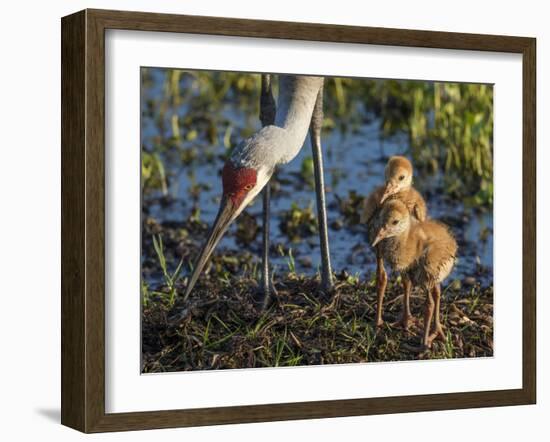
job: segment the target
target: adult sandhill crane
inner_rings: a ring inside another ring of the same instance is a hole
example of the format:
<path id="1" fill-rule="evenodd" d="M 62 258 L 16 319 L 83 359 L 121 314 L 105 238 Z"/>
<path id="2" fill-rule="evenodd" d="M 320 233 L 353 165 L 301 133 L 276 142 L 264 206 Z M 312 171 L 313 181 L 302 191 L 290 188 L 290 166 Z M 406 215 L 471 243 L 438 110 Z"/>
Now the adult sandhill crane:
<path id="1" fill-rule="evenodd" d="M 301 150 L 309 129 L 313 154 L 315 181 L 322 263 L 321 268 L 321 290 L 327 292 L 332 288 L 332 275 L 329 251 L 321 143 L 321 129 L 323 118 L 323 78 L 308 76 L 279 76 L 279 95 L 277 109 L 273 98 L 270 75 L 262 75 L 260 117 L 263 127 L 251 137 L 241 142 L 233 151 L 223 168 L 222 175 L 223 193 L 219 211 L 208 236 L 199 254 L 184 295 L 186 300 L 214 249 L 229 226 L 260 191 L 264 190 L 263 205 L 263 233 L 262 282 L 263 306 L 266 307 L 274 290 L 271 283 L 269 260 L 269 220 L 270 192 L 269 181 L 277 166 L 290 162 Z"/>

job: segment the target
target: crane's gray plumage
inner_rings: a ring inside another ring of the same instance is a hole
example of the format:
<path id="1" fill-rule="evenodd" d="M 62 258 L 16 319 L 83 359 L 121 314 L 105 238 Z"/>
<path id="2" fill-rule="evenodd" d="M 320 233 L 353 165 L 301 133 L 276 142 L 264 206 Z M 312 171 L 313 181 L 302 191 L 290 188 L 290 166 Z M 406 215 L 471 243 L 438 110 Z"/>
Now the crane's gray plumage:
<path id="1" fill-rule="evenodd" d="M 260 168 L 258 167 L 266 167 L 272 171 L 278 164 L 285 164 L 292 160 L 300 151 L 307 136 L 317 96 L 323 84 L 323 77 L 297 76 L 281 76 L 279 81 L 280 91 L 276 113 L 275 124 L 266 126 L 251 137 L 240 143 L 232 153 L 231 160 L 235 166 Z"/>

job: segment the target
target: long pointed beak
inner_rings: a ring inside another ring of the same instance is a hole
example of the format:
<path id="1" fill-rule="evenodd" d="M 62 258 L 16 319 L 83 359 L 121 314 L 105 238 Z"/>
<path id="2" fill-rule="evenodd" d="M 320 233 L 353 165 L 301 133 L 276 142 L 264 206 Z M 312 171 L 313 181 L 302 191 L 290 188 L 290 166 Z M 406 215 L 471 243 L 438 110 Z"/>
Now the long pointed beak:
<path id="1" fill-rule="evenodd" d="M 385 188 L 384 193 L 380 201 L 380 205 L 381 204 L 390 196 L 394 194 L 398 190 L 398 186 L 392 182 L 388 182 Z"/>
<path id="2" fill-rule="evenodd" d="M 380 229 L 375 239 L 372 244 L 373 247 L 375 247 L 379 242 L 385 238 L 387 233 L 386 231 L 387 230 L 383 228 L 381 229 Z"/>
<path id="3" fill-rule="evenodd" d="M 190 294 L 210 256 L 229 226 L 237 209 L 229 198 L 224 197 L 221 202 L 219 210 L 216 218 L 209 234 L 208 238 L 204 244 L 195 263 L 194 269 L 184 294 L 184 300 L 186 300 Z"/>

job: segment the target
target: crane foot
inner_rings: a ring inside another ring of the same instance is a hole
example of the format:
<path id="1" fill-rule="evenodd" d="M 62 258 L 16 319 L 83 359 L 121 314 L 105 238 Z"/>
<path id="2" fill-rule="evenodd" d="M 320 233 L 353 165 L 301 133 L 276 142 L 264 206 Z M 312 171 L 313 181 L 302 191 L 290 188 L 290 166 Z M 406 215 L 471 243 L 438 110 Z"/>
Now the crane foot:
<path id="1" fill-rule="evenodd" d="M 331 278 L 321 278 L 321 279 L 320 283 L 317 289 L 318 291 L 319 292 L 326 295 L 330 295 L 334 294 L 335 290 L 335 286 Z"/>
<path id="2" fill-rule="evenodd" d="M 268 288 L 261 284 L 256 291 L 254 298 L 254 303 L 260 311 L 264 311 L 270 308 L 276 300 L 277 292 L 273 284 L 274 283 L 270 283 Z"/>

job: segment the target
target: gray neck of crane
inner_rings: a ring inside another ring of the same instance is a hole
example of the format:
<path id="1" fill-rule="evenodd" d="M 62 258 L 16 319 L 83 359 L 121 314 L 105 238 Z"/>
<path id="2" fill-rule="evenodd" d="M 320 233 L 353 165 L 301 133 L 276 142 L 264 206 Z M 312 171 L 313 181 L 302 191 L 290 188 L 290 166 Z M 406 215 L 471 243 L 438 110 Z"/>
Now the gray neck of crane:
<path id="1" fill-rule="evenodd" d="M 281 132 L 280 149 L 281 155 L 279 163 L 286 163 L 293 159 L 299 152 L 303 145 L 307 136 L 316 99 L 319 91 L 323 83 L 323 77 L 299 76 L 291 76 L 281 75 L 279 82 L 279 96 L 275 122 L 275 126 L 282 128 L 285 132 Z"/>
<path id="2" fill-rule="evenodd" d="M 313 111 L 318 93 L 323 83 L 323 77 L 287 76 L 280 76 L 279 97 L 274 125 L 265 126 L 251 137 L 244 141 L 233 152 L 231 159 L 236 166 L 245 167 L 261 168 L 265 169 L 266 174 L 270 175 L 278 164 L 288 163 L 299 153 L 307 136 Z"/>

